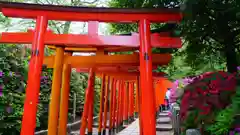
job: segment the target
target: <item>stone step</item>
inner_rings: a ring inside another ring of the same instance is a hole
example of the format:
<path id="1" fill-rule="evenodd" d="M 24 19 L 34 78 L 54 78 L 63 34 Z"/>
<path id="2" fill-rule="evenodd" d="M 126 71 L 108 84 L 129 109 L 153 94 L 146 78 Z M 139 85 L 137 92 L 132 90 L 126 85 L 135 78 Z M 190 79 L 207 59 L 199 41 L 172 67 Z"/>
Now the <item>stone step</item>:
<path id="1" fill-rule="evenodd" d="M 93 130 L 92 135 L 98 135 L 98 129 L 97 128 L 93 128 Z M 72 131 L 70 135 L 79 135 L 79 131 L 80 133 L 79 129 L 78 131 Z M 109 135 L 108 129 L 106 129 L 106 134 L 104 135 Z M 85 134 L 86 135 L 88 135 L 87 128 Z"/>
<path id="2" fill-rule="evenodd" d="M 93 125 L 93 127 L 97 128 L 99 126 L 98 123 L 99 122 L 94 122 Z M 107 128 L 110 122 L 108 119 L 106 123 L 107 123 L 106 126 L 107 124 Z M 102 124 L 103 126 L 103 121 Z"/>
<path id="3" fill-rule="evenodd" d="M 156 131 L 171 131 L 173 128 L 171 124 L 157 124 L 156 127 Z"/>
<path id="4" fill-rule="evenodd" d="M 168 110 L 165 110 L 161 112 L 165 113 L 168 113 L 170 111 Z"/>
<path id="5" fill-rule="evenodd" d="M 135 119 L 133 120 L 129 120 L 128 122 L 124 122 L 123 128 L 124 127 L 126 127 L 134 121 L 135 121 Z M 99 127 L 98 122 L 94 122 L 93 124 L 93 128 L 98 128 Z M 107 123 L 107 127 L 106 125 L 107 129 L 109 126 L 108 126 L 110 122 L 108 119 Z M 102 122 L 102 124 L 103 124 L 103 123 Z"/>
<path id="6" fill-rule="evenodd" d="M 157 130 L 156 135 L 173 135 L 175 134 L 171 131 L 158 131 Z M 69 134 L 72 135 L 79 135 L 79 131 L 74 132 L 76 133 Z M 98 133 L 97 132 L 93 132 L 93 134 L 91 135 L 98 135 Z M 136 134 L 137 135 L 139 135 L 138 131 Z M 126 134 L 129 135 L 130 135 L 130 134 Z M 108 134 L 107 132 L 106 134 Z M 86 133 L 86 135 L 87 135 L 87 134 Z M 131 135 L 132 135 L 133 134 L 131 134 Z M 135 135 L 135 134 L 134 133 L 134 135 Z"/>
<path id="7" fill-rule="evenodd" d="M 168 117 L 161 117 L 156 120 L 157 124 L 170 124 L 171 123 L 171 119 Z"/>
<path id="8" fill-rule="evenodd" d="M 173 135 L 172 133 L 172 129 L 173 129 L 171 124 L 169 123 L 168 125 L 167 122 L 170 122 L 170 118 L 168 117 L 161 117 L 157 119 L 157 123 L 156 128 L 157 134 L 155 135 Z M 134 130 L 134 132 L 139 132 L 138 120 L 136 121 L 135 121 L 132 123 L 128 125 L 125 125 L 128 127 L 125 127 L 127 131 Z M 70 135 L 79 135 L 79 130 L 73 130 Z M 97 132 L 97 128 L 93 128 L 93 135 L 97 135 L 98 134 Z M 123 134 L 126 135 L 131 135 L 131 133 L 129 134 Z M 108 135 L 108 132 L 106 132 L 106 135 Z M 86 133 L 87 135 L 87 131 L 86 129 Z M 130 127 L 135 127 L 133 128 Z"/>
<path id="9" fill-rule="evenodd" d="M 156 135 L 174 135 L 173 131 L 158 131 L 157 130 Z"/>
<path id="10" fill-rule="evenodd" d="M 169 117 L 169 116 L 167 112 L 161 112 L 159 115 L 159 117 Z"/>

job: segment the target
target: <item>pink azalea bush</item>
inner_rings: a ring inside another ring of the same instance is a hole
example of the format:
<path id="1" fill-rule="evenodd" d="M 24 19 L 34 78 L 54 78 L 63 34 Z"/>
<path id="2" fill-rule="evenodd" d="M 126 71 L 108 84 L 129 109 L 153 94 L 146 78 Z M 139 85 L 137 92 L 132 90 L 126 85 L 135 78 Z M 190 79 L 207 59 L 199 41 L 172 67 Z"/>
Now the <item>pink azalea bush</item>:
<path id="1" fill-rule="evenodd" d="M 171 95 L 170 93 L 170 98 L 169 100 L 170 104 L 173 103 L 177 102 L 178 98 L 183 94 L 183 88 L 187 85 L 193 81 L 193 78 L 183 78 L 185 79 L 176 80 L 173 84 L 172 88 L 170 90 Z"/>
<path id="2" fill-rule="evenodd" d="M 181 99 L 180 109 L 180 116 L 183 128 L 183 130 L 185 130 L 191 128 L 198 128 L 202 129 L 202 123 L 207 124 L 212 124 L 214 121 L 216 112 L 218 112 L 223 109 L 231 103 L 231 96 L 235 94 L 237 77 L 239 77 L 234 74 L 232 74 L 225 72 L 220 71 L 218 72 L 214 72 L 201 75 L 200 77 L 194 80 L 191 84 L 187 85 L 184 89 L 184 94 Z"/>

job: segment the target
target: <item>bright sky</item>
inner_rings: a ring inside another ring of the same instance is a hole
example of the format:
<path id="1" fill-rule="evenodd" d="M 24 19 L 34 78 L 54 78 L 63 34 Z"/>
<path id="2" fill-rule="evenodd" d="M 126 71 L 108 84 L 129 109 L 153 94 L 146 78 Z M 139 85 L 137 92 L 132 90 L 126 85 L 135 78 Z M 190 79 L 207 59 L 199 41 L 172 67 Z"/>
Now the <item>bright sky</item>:
<path id="1" fill-rule="evenodd" d="M 27 19 L 11 18 L 11 25 L 10 25 L 6 28 L 7 27 L 0 26 L 0 32 L 9 31 L 7 32 L 12 32 L 25 31 L 30 28 L 34 28 L 34 25 L 33 20 Z M 86 24 L 84 28 L 84 22 L 71 22 L 71 24 L 70 28 L 69 33 L 76 34 L 82 33 L 83 34 L 87 33 L 87 26 Z M 108 34 L 107 25 L 108 24 L 103 23 L 99 23 L 99 30 L 98 28 L 99 34 L 107 35 Z M 107 6 L 106 3 L 108 0 L 99 0 L 99 4 L 97 4 L 97 7 L 105 7 Z M 74 55 L 91 55 L 93 54 L 79 53 L 74 53 Z M 84 0 L 87 1 L 91 2 L 94 0 Z M 66 0 L 68 4 L 69 2 L 70 4 L 70 0 Z"/>
<path id="2" fill-rule="evenodd" d="M 33 28 L 34 26 L 34 24 L 30 22 L 33 22 L 33 20 L 29 19 L 23 19 L 15 18 L 11 18 L 11 24 L 10 26 L 6 28 L 5 26 L 0 26 L 0 32 L 8 31 L 12 32 L 21 31 L 25 30 L 30 27 L 30 28 Z M 75 34 L 83 33 L 87 33 L 87 24 L 85 28 L 84 26 L 84 22 L 72 22 L 71 24 L 70 31 L 68 32 Z M 99 26 L 99 34 L 107 34 L 107 24 L 103 23 L 100 23 Z M 106 2 L 107 4 L 108 0 L 98 0 L 97 8 L 98 7 L 107 7 Z M 91 2 L 95 0 L 81 0 L 83 1 L 87 1 Z M 70 3 L 71 0 L 66 0 L 67 3 Z M 27 3 L 31 3 L 33 2 L 29 2 Z M 30 26 L 29 25 L 30 23 Z"/>

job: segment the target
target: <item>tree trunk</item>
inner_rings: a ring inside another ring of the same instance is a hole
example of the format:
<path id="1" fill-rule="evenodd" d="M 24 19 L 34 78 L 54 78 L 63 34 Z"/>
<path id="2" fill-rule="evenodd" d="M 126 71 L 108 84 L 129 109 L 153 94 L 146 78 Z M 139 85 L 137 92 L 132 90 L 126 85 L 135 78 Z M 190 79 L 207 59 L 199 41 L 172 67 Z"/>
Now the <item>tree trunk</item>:
<path id="1" fill-rule="evenodd" d="M 76 115 L 76 93 L 74 91 L 73 104 L 73 120 L 75 123 Z"/>
<path id="2" fill-rule="evenodd" d="M 64 25 L 64 27 L 63 34 L 67 34 L 69 31 L 71 24 L 71 22 L 70 21 L 66 21 Z"/>
<path id="3" fill-rule="evenodd" d="M 229 41 L 227 42 L 225 42 L 224 47 L 225 45 L 225 50 L 224 50 L 226 57 L 226 63 L 228 72 L 232 73 L 236 73 L 237 71 L 237 60 L 236 56 L 237 57 L 236 55 L 235 46 L 232 39 L 232 41 L 227 40 Z"/>
<path id="4" fill-rule="evenodd" d="M 226 59 L 226 61 L 227 71 L 231 73 L 236 73 L 237 71 L 237 57 L 235 49 L 236 49 L 234 42 L 236 35 L 231 32 L 231 28 L 229 26 L 228 15 L 226 14 L 220 14 L 218 20 L 217 18 L 217 22 L 219 26 L 219 34 L 221 35 L 219 39 L 222 39 L 224 47 L 224 51 Z"/>

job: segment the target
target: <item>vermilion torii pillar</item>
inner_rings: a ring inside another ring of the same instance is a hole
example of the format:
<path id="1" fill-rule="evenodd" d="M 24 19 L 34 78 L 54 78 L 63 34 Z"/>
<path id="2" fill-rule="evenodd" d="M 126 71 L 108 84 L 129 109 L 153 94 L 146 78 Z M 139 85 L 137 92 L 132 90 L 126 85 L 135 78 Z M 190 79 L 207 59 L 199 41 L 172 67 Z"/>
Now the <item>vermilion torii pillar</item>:
<path id="1" fill-rule="evenodd" d="M 141 111 L 142 119 L 143 123 L 142 121 L 143 134 L 146 135 L 154 135 L 156 134 L 156 130 L 155 107 L 155 99 L 153 87 L 152 66 L 152 54 L 150 38 L 150 21 L 146 19 L 142 19 L 139 24 L 140 40 L 140 79 L 141 77 L 140 81 L 141 91 L 140 89 L 141 95 L 141 109 L 145 111 Z"/>
<path id="2" fill-rule="evenodd" d="M 68 105 L 70 89 L 71 72 L 71 65 L 69 64 L 64 64 L 63 66 L 62 83 L 61 98 L 60 103 L 61 107 L 60 105 L 59 120 L 59 126 L 58 131 L 59 135 L 66 135 L 67 131 L 68 115 Z M 68 52 L 64 55 L 68 55 L 70 56 L 73 54 L 70 52 Z"/>
<path id="3" fill-rule="evenodd" d="M 25 134 L 34 135 L 36 125 L 36 121 L 37 105 L 39 97 L 40 81 L 42 65 L 43 64 L 44 50 L 44 36 L 47 26 L 48 21 L 46 17 L 47 16 L 37 16 L 36 23 L 36 27 L 34 36 L 32 44 L 32 53 L 30 61 L 28 78 L 26 92 L 26 98 L 24 104 L 24 113 L 22 121 L 22 126 L 21 135 L 27 135 Z"/>
<path id="4" fill-rule="evenodd" d="M 140 46 L 140 79 L 141 85 L 140 92 L 141 98 L 140 105 L 142 131 L 143 135 L 156 135 L 155 118 L 155 101 L 151 100 L 155 98 L 152 83 L 152 60 L 151 47 L 165 47 L 172 48 L 176 42 L 161 42 L 166 44 L 151 44 L 150 25 L 151 22 L 157 23 L 176 22 L 181 20 L 182 16 L 178 11 L 173 11 L 173 9 L 125 9 L 103 8 L 89 8 L 56 6 L 50 5 L 24 4 L 16 3 L 0 2 L 0 9 L 4 16 L 11 17 L 35 19 L 36 21 L 36 27 L 34 32 L 30 33 L 23 33 L 24 37 L 20 35 L 21 39 L 12 36 L 11 40 L 15 43 L 32 43 L 32 53 L 29 67 L 28 82 L 26 90 L 26 97 L 24 105 L 24 110 L 22 122 L 21 135 L 33 135 L 35 130 L 36 122 L 37 105 L 40 85 L 40 78 L 44 55 L 44 44 L 49 44 L 54 45 L 57 47 L 76 47 L 91 48 L 104 47 L 102 48 L 117 47 L 121 46 L 132 49 L 138 49 Z M 46 32 L 48 20 L 77 21 L 93 21 L 91 20 L 102 22 L 129 22 L 127 23 L 139 22 L 140 31 L 139 36 L 131 37 L 114 37 L 114 40 L 105 40 L 106 37 L 94 36 L 90 37 L 86 36 L 85 41 L 78 35 L 61 34 L 63 35 L 50 34 Z M 122 112 L 123 108 L 121 103 L 119 115 L 122 117 Z M 3 33 L 1 42 L 5 43 Z M 123 101 L 123 93 L 121 93 L 121 101 Z M 54 130 L 51 135 L 55 135 L 57 134 Z M 120 117 L 118 122 L 123 122 Z M 131 43 L 123 41 L 130 41 L 126 39 L 130 39 Z M 170 41 L 170 37 L 165 40 Z"/>

